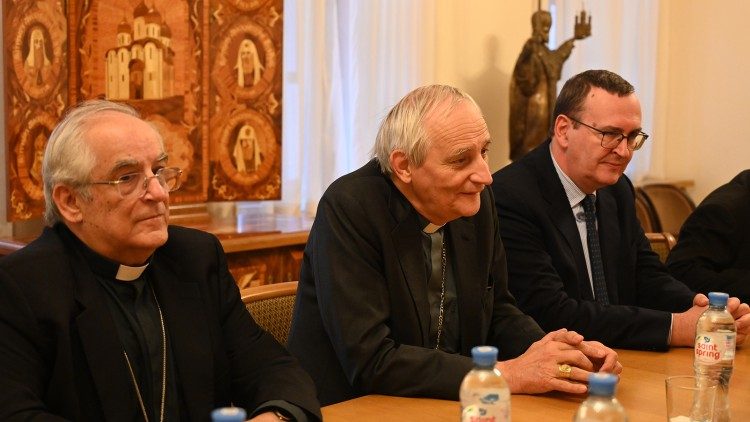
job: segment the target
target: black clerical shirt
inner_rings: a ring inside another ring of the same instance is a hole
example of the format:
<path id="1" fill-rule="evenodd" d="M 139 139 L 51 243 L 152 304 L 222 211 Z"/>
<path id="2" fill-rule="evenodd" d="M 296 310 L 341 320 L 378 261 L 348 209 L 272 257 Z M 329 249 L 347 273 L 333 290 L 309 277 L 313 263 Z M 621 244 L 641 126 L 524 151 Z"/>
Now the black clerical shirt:
<path id="1" fill-rule="evenodd" d="M 79 249 L 89 263 L 96 278 L 107 293 L 105 297 L 119 337 L 132 367 L 150 421 L 159 421 L 161 408 L 163 359 L 162 325 L 156 298 L 146 271 L 133 281 L 125 281 L 115 279 L 121 265 L 102 257 L 78 240 Z M 173 421 L 180 421 L 180 399 L 178 387 L 177 373 L 171 351 L 168 332 L 165 325 L 164 334 L 167 339 L 167 365 L 164 420 Z"/>
<path id="2" fill-rule="evenodd" d="M 451 252 L 448 247 L 448 237 L 447 228 L 444 226 L 439 229 L 443 231 L 443 242 L 445 242 L 446 252 L 445 287 L 443 306 L 443 322 L 440 340 L 439 349 L 451 353 L 457 353 L 460 347 L 459 326 L 459 316 L 455 278 L 453 273 L 450 256 Z M 432 348 L 436 342 L 439 320 L 441 290 L 440 286 L 428 286 L 428 301 L 430 305 L 430 339 Z M 432 271 L 431 248 L 432 248 L 430 234 L 422 231 L 422 245 L 425 262 L 426 278 L 429 284 Z M 420 215 L 420 221 L 424 227 L 430 223 Z"/>

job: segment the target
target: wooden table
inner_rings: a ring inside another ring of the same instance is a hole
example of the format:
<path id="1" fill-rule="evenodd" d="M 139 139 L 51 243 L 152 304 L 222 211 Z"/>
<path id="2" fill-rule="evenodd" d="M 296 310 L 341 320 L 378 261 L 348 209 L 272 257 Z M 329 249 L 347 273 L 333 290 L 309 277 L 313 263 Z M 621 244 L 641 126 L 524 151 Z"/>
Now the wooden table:
<path id="1" fill-rule="evenodd" d="M 634 422 L 666 421 L 665 377 L 692 374 L 692 349 L 676 348 L 666 353 L 618 350 L 620 360 L 624 367 L 618 387 L 616 396 L 625 408 L 630 420 Z M 371 395 L 324 407 L 323 414 L 325 421 L 374 421 L 381 422 L 401 420 L 438 421 L 459 421 L 460 404 L 453 401 Z M 579 405 L 586 397 L 559 393 L 549 393 L 541 395 L 513 395 L 511 399 L 512 419 L 520 422 L 570 421 Z M 733 421 L 750 421 L 750 347 L 746 346 L 738 351 L 730 384 L 730 401 Z"/>

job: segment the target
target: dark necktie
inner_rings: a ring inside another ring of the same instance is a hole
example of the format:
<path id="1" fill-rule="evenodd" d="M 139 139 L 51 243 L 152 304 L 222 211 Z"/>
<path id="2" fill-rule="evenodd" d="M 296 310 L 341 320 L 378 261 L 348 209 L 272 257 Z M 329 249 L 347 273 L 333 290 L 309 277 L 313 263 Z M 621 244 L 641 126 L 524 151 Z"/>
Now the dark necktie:
<path id="1" fill-rule="evenodd" d="M 430 328 L 430 339 L 436 344 L 436 348 L 440 346 L 438 342 L 442 342 L 445 292 L 445 272 L 443 236 L 442 230 L 439 230 L 429 234 L 431 242 L 430 254 L 431 258 L 431 274 L 428 283 L 428 297 L 430 305 L 430 315 L 431 319 Z"/>
<path id="2" fill-rule="evenodd" d="M 608 305 L 609 303 L 606 283 L 605 281 L 603 264 L 600 247 L 598 231 L 596 226 L 595 195 L 587 195 L 582 202 L 585 216 L 590 266 L 595 298 L 598 303 Z"/>

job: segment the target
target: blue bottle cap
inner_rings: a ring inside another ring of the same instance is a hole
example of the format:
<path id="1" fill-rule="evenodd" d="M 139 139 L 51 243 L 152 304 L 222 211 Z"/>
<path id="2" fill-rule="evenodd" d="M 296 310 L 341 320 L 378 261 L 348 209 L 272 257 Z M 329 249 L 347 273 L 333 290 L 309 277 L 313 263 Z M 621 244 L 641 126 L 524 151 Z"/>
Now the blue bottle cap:
<path id="1" fill-rule="evenodd" d="M 225 407 L 221 408 L 218 408 L 212 411 L 211 416 L 213 422 L 244 422 L 246 419 L 246 412 L 243 408 L 235 407 Z"/>
<path id="2" fill-rule="evenodd" d="M 709 304 L 712 306 L 726 306 L 728 301 L 729 296 L 727 293 L 719 292 L 708 292 Z"/>
<path id="3" fill-rule="evenodd" d="M 471 352 L 473 361 L 475 365 L 483 367 L 489 367 L 494 366 L 497 360 L 498 349 L 493 346 L 477 346 L 472 348 Z"/>
<path id="4" fill-rule="evenodd" d="M 615 392 L 615 387 L 619 378 L 613 374 L 607 373 L 593 373 L 589 375 L 589 394 L 597 396 L 613 396 Z"/>

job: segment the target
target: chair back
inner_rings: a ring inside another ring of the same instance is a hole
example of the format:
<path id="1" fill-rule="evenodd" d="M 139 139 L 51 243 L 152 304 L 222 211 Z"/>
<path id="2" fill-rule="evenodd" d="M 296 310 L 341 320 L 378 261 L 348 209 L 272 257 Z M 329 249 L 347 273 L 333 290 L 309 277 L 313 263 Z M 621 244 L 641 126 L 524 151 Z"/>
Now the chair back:
<path id="1" fill-rule="evenodd" d="M 293 315 L 298 282 L 294 281 L 284 282 L 252 287 L 241 290 L 241 297 L 251 315 L 261 328 L 269 332 L 281 345 L 286 345 Z"/>
<path id="2" fill-rule="evenodd" d="M 642 186 L 642 190 L 651 202 L 657 215 L 660 225 L 661 231 L 672 233 L 675 237 L 679 235 L 679 231 L 683 223 L 695 208 L 695 204 L 683 189 L 671 184 L 650 184 Z"/>
<path id="3" fill-rule="evenodd" d="M 659 233 L 646 233 L 646 236 L 651 246 L 652 250 L 658 254 L 660 259 L 664 264 L 672 248 L 676 244 L 676 240 L 674 236 L 670 233 L 666 232 L 661 232 Z"/>
<path id="4" fill-rule="evenodd" d="M 644 232 L 661 232 L 661 225 L 653 205 L 648 197 L 639 187 L 635 187 L 635 205 L 636 215 L 643 228 Z"/>

